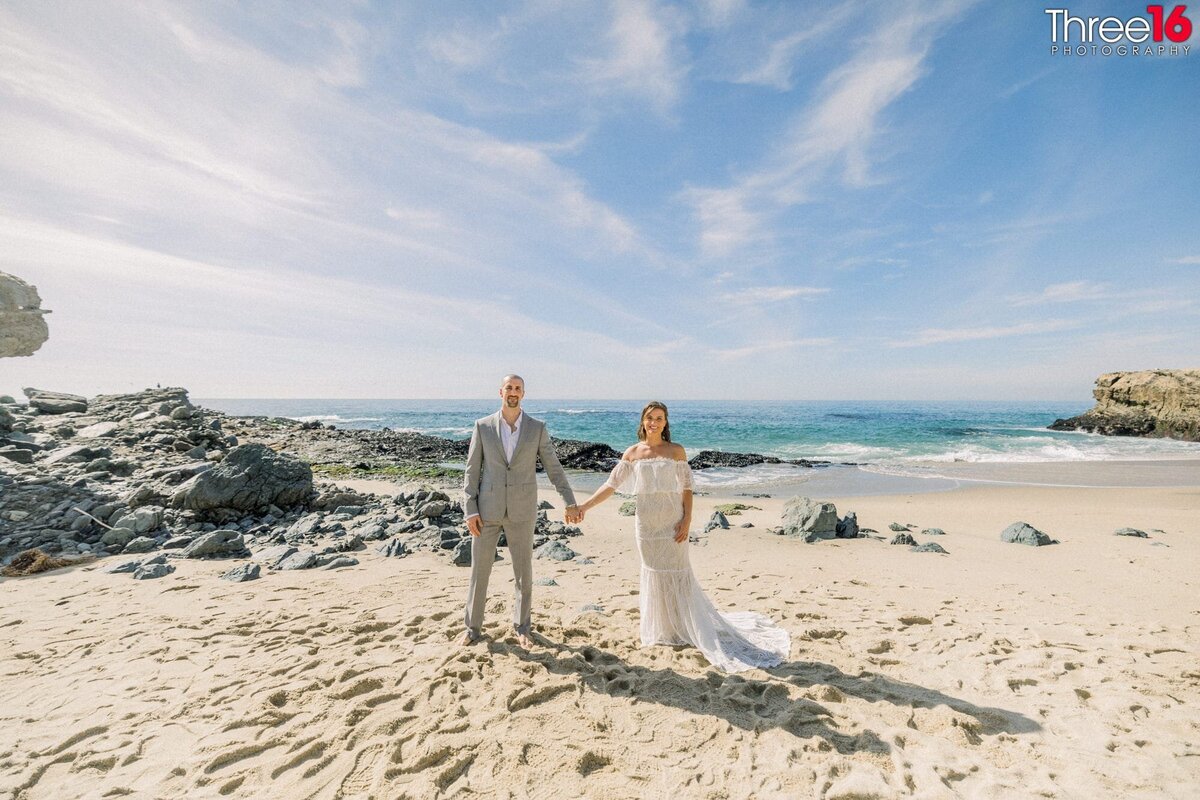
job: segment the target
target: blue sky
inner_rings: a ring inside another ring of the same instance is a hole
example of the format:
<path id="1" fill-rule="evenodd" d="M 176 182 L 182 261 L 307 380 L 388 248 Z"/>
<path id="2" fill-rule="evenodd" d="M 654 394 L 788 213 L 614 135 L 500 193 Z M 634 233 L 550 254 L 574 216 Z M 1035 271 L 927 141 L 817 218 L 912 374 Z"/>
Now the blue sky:
<path id="1" fill-rule="evenodd" d="M 507 371 L 525 374 L 531 395 L 560 398 L 865 399 L 1086 399 L 1098 373 L 1123 369 L 1200 366 L 1199 56 L 1053 56 L 1045 3 L 549 2 L 519 3 L 0 3 L 0 267 L 39 286 L 52 338 L 34 357 L 0 361 L 0 394 L 32 386 L 89 394 L 180 384 L 199 397 L 483 397 Z M 1144 2 L 1065 3 L 1075 16 L 1145 16 Z"/>

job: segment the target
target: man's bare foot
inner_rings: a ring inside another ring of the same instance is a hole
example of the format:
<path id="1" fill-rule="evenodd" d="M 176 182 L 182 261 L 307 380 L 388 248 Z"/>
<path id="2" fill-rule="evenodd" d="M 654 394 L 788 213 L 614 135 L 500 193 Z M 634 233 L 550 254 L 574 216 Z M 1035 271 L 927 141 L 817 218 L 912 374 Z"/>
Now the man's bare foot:
<path id="1" fill-rule="evenodd" d="M 517 633 L 517 643 L 522 647 L 526 649 L 530 649 L 534 647 L 534 640 L 527 634 Z"/>
<path id="2" fill-rule="evenodd" d="M 466 647 L 472 645 L 482 637 L 474 635 L 469 629 L 461 635 L 457 641 L 460 646 Z"/>

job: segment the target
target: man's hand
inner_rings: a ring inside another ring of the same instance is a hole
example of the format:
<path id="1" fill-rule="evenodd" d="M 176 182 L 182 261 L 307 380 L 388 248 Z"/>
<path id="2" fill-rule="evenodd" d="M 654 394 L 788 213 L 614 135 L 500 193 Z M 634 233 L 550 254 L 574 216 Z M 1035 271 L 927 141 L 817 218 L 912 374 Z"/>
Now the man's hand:
<path id="1" fill-rule="evenodd" d="M 567 507 L 565 514 L 565 519 L 568 524 L 577 524 L 583 521 L 585 513 L 578 505 L 572 505 Z"/>
<path id="2" fill-rule="evenodd" d="M 482 529 L 481 517 L 478 516 L 474 516 L 467 519 L 466 523 L 471 535 L 477 537 L 481 535 Z"/>

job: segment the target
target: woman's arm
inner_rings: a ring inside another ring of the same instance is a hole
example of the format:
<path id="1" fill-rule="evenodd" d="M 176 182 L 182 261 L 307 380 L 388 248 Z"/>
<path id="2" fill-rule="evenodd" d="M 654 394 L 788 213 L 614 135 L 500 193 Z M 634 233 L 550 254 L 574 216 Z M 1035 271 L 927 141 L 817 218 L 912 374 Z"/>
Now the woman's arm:
<path id="1" fill-rule="evenodd" d="M 691 522 L 693 502 L 693 493 L 689 482 L 681 491 L 682 509 L 682 516 L 676 528 L 675 542 L 680 543 L 687 541 Z M 675 444 L 673 456 L 676 460 L 686 463 L 687 459 L 685 450 L 681 444 Z"/>
<path id="2" fill-rule="evenodd" d="M 598 488 L 594 494 L 578 507 L 581 513 L 585 513 L 592 508 L 599 505 L 613 495 L 616 489 L 606 484 Z"/>
<path id="3" fill-rule="evenodd" d="M 683 513 L 679 522 L 676 526 L 676 534 L 674 538 L 675 542 L 682 543 L 688 539 L 689 532 L 692 513 L 693 493 L 691 489 L 685 489 L 682 493 L 682 501 Z"/>

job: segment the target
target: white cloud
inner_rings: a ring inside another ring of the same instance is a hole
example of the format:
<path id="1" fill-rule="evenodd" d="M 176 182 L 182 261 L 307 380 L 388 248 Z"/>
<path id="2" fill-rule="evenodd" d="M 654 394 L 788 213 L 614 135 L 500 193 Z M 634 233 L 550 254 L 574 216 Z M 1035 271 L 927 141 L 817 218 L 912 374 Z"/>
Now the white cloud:
<path id="1" fill-rule="evenodd" d="M 1195 256 L 1189 256 L 1171 259 L 1168 259 L 1168 263 L 1171 263 L 1185 265 L 1200 265 L 1200 255 Z"/>
<path id="2" fill-rule="evenodd" d="M 803 348 L 825 347 L 833 344 L 835 340 L 831 338 L 819 338 L 787 339 L 781 339 L 769 340 L 739 347 L 725 348 L 714 348 L 710 351 L 714 357 L 727 361 L 743 359 L 768 353 Z"/>
<path id="3" fill-rule="evenodd" d="M 758 304 L 773 303 L 800 297 L 811 297 L 828 293 L 830 289 L 826 288 L 799 286 L 762 286 L 758 287 L 749 287 L 730 294 L 723 298 L 729 302 L 741 304 Z"/>
<path id="4" fill-rule="evenodd" d="M 1106 299 L 1113 296 L 1111 288 L 1107 285 L 1084 280 L 1054 284 L 1048 286 L 1039 293 L 1033 294 L 1013 295 L 1008 299 L 1013 306 L 1026 306 L 1053 303 L 1066 303 Z"/>
<path id="5" fill-rule="evenodd" d="M 1049 321 L 1020 323 L 1015 325 L 951 329 L 933 328 L 923 329 L 910 339 L 888 342 L 888 347 L 899 348 L 919 347 L 931 345 L 992 339 L 1055 332 L 1079 327 L 1083 323 L 1067 320 L 1047 320 Z"/>
<path id="6" fill-rule="evenodd" d="M 816 101 L 794 119 L 791 133 L 768 158 L 764 167 L 737 180 L 733 186 L 721 189 L 690 187 L 681 197 L 693 205 L 700 228 L 701 253 L 717 258 L 761 237 L 771 216 L 790 206 L 805 202 L 819 182 L 833 173 L 850 186 L 863 187 L 872 183 L 870 151 L 880 132 L 882 113 L 921 78 L 932 41 L 950 21 L 965 11 L 963 4 L 911 7 L 887 19 L 855 48 L 856 54 L 824 78 Z M 782 67 L 771 67 L 772 80 L 784 84 Z"/>
<path id="7" fill-rule="evenodd" d="M 674 39 L 682 30 L 682 23 L 669 8 L 658 6 L 649 0 L 614 0 L 612 20 L 606 35 L 609 51 L 603 58 L 584 60 L 583 79 L 604 91 L 628 94 L 645 98 L 660 112 L 667 112 L 677 101 L 681 83 L 688 70 L 676 62 Z"/>
<path id="8" fill-rule="evenodd" d="M 861 16 L 863 8 L 851 3 L 842 3 L 826 10 L 823 16 L 815 20 L 811 14 L 803 15 L 803 26 L 771 43 L 761 63 L 744 71 L 735 78 L 733 82 L 769 86 L 782 91 L 792 90 L 794 72 L 797 58 L 807 43 L 819 43 L 832 37 L 837 29 L 852 18 Z"/>

